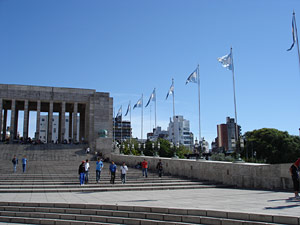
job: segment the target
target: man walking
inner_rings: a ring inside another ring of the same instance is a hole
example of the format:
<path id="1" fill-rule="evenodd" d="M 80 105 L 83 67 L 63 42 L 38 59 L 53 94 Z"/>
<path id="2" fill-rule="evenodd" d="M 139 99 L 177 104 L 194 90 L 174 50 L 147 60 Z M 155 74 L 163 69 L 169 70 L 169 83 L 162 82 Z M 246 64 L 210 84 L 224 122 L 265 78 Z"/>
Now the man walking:
<path id="1" fill-rule="evenodd" d="M 144 175 L 147 179 L 147 175 L 148 163 L 145 158 L 141 164 L 142 164 L 142 171 L 143 177 Z"/>
<path id="2" fill-rule="evenodd" d="M 158 161 L 156 168 L 158 171 L 159 178 L 160 177 L 162 177 L 163 169 L 163 165 L 161 161 L 161 159 L 159 159 L 159 163 Z"/>
<path id="3" fill-rule="evenodd" d="M 111 178 L 110 183 L 113 184 L 114 184 L 115 180 L 115 176 L 117 168 L 117 167 L 114 162 L 115 161 L 111 161 L 111 163 L 109 169 L 111 174 Z"/>
<path id="4" fill-rule="evenodd" d="M 96 167 L 96 182 L 98 183 L 100 180 L 101 171 L 103 167 L 103 163 L 101 159 L 99 158 L 97 158 Z"/>
<path id="5" fill-rule="evenodd" d="M 22 159 L 23 173 L 27 172 L 26 171 L 27 159 L 25 154 L 24 157 Z"/>
<path id="6" fill-rule="evenodd" d="M 85 175 L 85 161 L 83 160 L 80 165 L 78 171 L 80 183 L 81 186 L 84 185 Z"/>
<path id="7" fill-rule="evenodd" d="M 13 172 L 15 173 L 16 172 L 16 168 L 18 163 L 18 160 L 15 154 L 12 160 L 13 166 Z"/>
<path id="8" fill-rule="evenodd" d="M 120 168 L 121 174 L 121 178 L 122 184 L 125 184 L 126 182 L 126 174 L 128 170 L 128 168 L 125 163 L 124 161 L 122 165 Z"/>

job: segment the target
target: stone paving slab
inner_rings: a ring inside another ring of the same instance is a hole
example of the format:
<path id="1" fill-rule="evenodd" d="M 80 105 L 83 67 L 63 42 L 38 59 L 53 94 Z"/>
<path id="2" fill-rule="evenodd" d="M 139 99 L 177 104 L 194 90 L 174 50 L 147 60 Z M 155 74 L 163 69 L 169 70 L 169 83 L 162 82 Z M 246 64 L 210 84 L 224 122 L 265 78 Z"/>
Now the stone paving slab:
<path id="1" fill-rule="evenodd" d="M 84 192 L 62 193 L 0 193 L 0 201 L 25 202 L 65 203 L 88 204 L 102 204 L 115 205 L 138 206 L 163 207 L 174 208 L 197 209 L 223 211 L 236 212 L 253 213 L 271 215 L 300 216 L 300 200 L 296 200 L 292 199 L 293 193 L 256 190 L 227 189 L 217 188 L 219 189 L 210 188 L 205 189 L 181 190 L 145 191 L 100 192 Z"/>

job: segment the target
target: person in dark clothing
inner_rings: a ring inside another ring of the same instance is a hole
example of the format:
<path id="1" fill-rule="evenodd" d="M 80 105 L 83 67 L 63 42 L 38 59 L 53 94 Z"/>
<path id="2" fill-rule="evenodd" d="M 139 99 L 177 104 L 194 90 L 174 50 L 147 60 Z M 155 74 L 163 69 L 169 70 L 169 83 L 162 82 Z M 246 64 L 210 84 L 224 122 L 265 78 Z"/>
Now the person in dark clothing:
<path id="1" fill-rule="evenodd" d="M 15 154 L 12 160 L 13 166 L 13 171 L 15 174 L 17 166 L 18 162 L 18 159 Z"/>
<path id="2" fill-rule="evenodd" d="M 298 169 L 299 171 L 300 158 L 293 164 L 292 165 L 289 170 L 290 170 L 290 173 L 292 177 L 294 189 L 295 197 L 296 199 L 300 199 L 299 192 L 299 173 Z"/>
<path id="3" fill-rule="evenodd" d="M 115 176 L 117 168 L 117 167 L 114 162 L 115 161 L 111 161 L 111 164 L 109 168 L 111 174 L 111 178 L 110 183 L 113 184 L 115 183 Z"/>
<path id="4" fill-rule="evenodd" d="M 162 177 L 163 169 L 163 165 L 160 159 L 159 162 L 157 164 L 156 168 L 158 171 L 159 178 L 160 177 Z"/>
<path id="5" fill-rule="evenodd" d="M 78 172 L 79 176 L 80 184 L 81 186 L 84 185 L 85 177 L 85 161 L 81 161 L 83 162 L 80 164 Z"/>

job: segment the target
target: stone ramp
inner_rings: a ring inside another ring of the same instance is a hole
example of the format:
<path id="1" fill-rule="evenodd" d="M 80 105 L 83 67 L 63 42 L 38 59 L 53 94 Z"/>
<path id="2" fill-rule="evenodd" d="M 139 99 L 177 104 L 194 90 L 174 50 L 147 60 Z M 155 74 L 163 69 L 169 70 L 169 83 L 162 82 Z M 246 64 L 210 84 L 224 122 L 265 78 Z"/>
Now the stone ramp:
<path id="1" fill-rule="evenodd" d="M 227 225 L 284 224 L 299 225 L 299 217 L 273 215 L 257 214 L 234 212 L 217 211 L 213 210 L 189 209 L 153 207 L 114 205 L 80 204 L 52 203 L 37 203 L 15 202 L 0 202 L 0 222 L 27 224 L 49 224 L 54 225 L 65 224 L 69 225 L 82 224 L 88 225 L 101 224 L 157 225 L 164 224 L 210 224 Z"/>

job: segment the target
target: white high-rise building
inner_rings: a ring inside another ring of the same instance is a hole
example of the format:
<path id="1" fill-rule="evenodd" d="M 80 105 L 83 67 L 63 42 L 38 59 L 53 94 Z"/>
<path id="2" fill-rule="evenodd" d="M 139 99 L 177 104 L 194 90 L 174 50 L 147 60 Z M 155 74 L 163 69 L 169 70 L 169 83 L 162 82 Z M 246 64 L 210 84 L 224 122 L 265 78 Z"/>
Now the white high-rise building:
<path id="1" fill-rule="evenodd" d="M 48 115 L 41 115 L 40 118 L 40 135 L 39 139 L 46 144 L 47 140 L 48 120 Z M 58 133 L 59 125 L 59 116 L 57 115 L 53 115 L 52 122 L 52 141 L 55 142 L 58 140 L 58 136 L 59 132 Z M 65 130 L 64 139 L 68 141 L 71 137 L 69 135 L 69 116 L 66 115 L 65 118 L 65 125 L 66 129 Z M 77 123 L 77 133 L 79 133 L 80 126 L 79 124 L 80 120 L 78 116 Z M 75 141 L 79 142 L 79 138 L 77 135 L 77 140 Z M 73 123 L 72 125 L 72 131 L 73 129 Z"/>
<path id="2" fill-rule="evenodd" d="M 178 142 L 181 145 L 183 145 L 191 149 L 193 148 L 193 144 L 194 142 L 193 138 L 193 134 L 194 133 L 190 132 L 190 125 L 189 120 L 184 119 L 183 116 L 175 116 L 173 121 L 172 122 L 170 117 L 170 119 L 169 128 L 168 126 L 169 137 L 169 141 L 174 143 L 176 146 Z"/>

